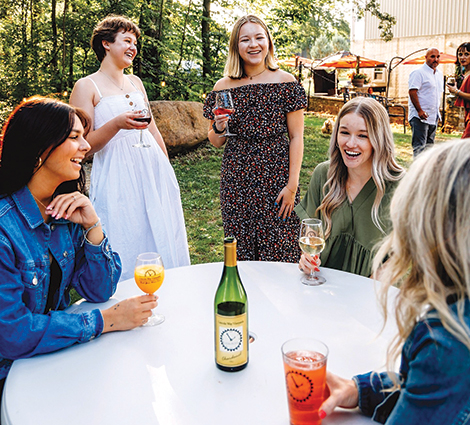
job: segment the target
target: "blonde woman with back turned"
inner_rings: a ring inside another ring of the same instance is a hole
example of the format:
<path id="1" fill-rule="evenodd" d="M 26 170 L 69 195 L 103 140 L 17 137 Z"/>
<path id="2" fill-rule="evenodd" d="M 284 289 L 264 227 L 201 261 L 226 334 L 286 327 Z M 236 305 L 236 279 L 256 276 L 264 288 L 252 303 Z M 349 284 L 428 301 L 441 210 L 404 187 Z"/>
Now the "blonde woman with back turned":
<path id="1" fill-rule="evenodd" d="M 388 114 L 383 106 L 374 99 L 357 97 L 345 104 L 337 117 L 330 142 L 329 154 L 330 160 L 318 165 L 314 171 L 306 195 L 295 209 L 301 219 L 317 217 L 322 219 L 325 225 L 325 248 L 321 255 L 321 262 L 324 266 L 366 276 L 371 276 L 371 249 L 386 234 L 390 231 L 389 212 L 389 203 L 398 182 L 402 177 L 404 171 L 395 160 L 393 135 L 390 127 Z M 308 274 L 320 264 L 318 256 L 314 258 L 304 254 L 301 258 L 300 265 L 301 270 Z"/>
<path id="2" fill-rule="evenodd" d="M 392 371 L 401 353 L 400 374 L 372 373 L 356 376 L 350 381 L 328 373 L 327 380 L 331 395 L 322 405 L 323 417 L 329 415 L 336 406 L 351 408 L 359 406 L 364 413 L 379 422 L 389 425 L 415 425 L 469 424 L 470 418 L 470 232 L 470 193 L 467 188 L 470 177 L 470 139 L 435 146 L 420 155 L 396 190 L 390 207 L 393 231 L 383 242 L 373 262 L 374 273 L 383 284 L 380 290 L 380 303 L 387 320 L 388 287 L 399 284 L 400 291 L 394 303 L 398 334 L 388 350 L 388 370 Z"/>

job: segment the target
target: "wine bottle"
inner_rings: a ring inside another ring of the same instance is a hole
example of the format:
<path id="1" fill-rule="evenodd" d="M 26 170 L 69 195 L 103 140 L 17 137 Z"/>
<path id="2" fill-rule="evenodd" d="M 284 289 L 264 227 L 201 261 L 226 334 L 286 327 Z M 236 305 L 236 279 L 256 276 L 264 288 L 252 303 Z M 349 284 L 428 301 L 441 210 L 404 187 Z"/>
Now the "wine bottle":
<path id="1" fill-rule="evenodd" d="M 247 296 L 239 275 L 237 267 L 236 239 L 232 237 L 224 238 L 224 267 L 223 272 L 215 297 L 215 361 L 218 368 L 224 371 L 233 372 L 241 370 L 247 366 L 249 357 L 248 352 L 249 339 L 248 326 L 248 309 Z"/>

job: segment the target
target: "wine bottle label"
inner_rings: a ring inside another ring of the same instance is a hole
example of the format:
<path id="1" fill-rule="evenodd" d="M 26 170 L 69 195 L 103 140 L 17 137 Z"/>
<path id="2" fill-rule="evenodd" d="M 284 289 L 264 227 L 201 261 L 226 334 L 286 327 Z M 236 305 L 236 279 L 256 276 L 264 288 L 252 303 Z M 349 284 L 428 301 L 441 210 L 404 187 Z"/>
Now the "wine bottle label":
<path id="1" fill-rule="evenodd" d="M 225 316 L 216 314 L 216 338 L 219 338 L 216 342 L 216 359 L 217 363 L 223 366 L 232 367 L 239 366 L 247 363 L 248 357 L 248 341 L 247 318 L 247 314 L 246 313 L 236 316 Z"/>

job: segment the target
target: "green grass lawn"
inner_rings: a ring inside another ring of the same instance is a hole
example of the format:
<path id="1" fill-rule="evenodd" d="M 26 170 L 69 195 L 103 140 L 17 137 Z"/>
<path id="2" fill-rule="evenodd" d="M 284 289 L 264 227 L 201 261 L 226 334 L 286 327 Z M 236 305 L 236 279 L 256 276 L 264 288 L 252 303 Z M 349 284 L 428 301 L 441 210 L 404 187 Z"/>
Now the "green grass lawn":
<path id="1" fill-rule="evenodd" d="M 216 149 L 207 142 L 192 152 L 180 155 L 171 159 L 180 186 L 182 203 L 185 216 L 191 260 L 192 264 L 223 261 L 223 234 L 219 195 L 219 183 L 220 167 L 223 149 Z M 305 194 L 313 170 L 317 164 L 326 160 L 330 136 L 321 134 L 321 128 L 326 118 L 306 114 L 305 124 L 304 155 L 300 178 L 301 197 Z M 396 126 L 394 130 L 394 137 L 397 157 L 400 164 L 406 168 L 412 163 L 411 136 L 411 130 L 407 129 L 407 135 L 402 133 L 402 127 Z M 441 142 L 460 137 L 452 135 L 438 134 L 435 142 Z"/>

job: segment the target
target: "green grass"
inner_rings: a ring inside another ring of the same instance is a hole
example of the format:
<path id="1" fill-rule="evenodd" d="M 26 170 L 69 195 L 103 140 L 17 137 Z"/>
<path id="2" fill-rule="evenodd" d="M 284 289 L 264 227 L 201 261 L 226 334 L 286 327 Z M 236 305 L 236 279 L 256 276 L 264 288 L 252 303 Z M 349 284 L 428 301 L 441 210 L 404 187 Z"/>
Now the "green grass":
<path id="1" fill-rule="evenodd" d="M 223 260 L 223 234 L 219 195 L 220 166 L 223 153 L 223 149 L 216 149 L 207 142 L 191 152 L 177 156 L 171 159 L 180 186 L 182 203 L 185 216 L 189 247 L 192 264 L 214 262 Z M 330 136 L 321 134 L 321 128 L 326 118 L 311 115 L 305 115 L 304 156 L 300 176 L 301 197 L 305 193 L 313 171 L 316 165 L 326 160 Z M 403 134 L 401 126 L 393 126 L 397 158 L 398 162 L 406 168 L 412 163 L 411 130 L 407 128 L 407 134 Z M 436 143 L 459 137 L 455 135 L 437 134 Z"/>

